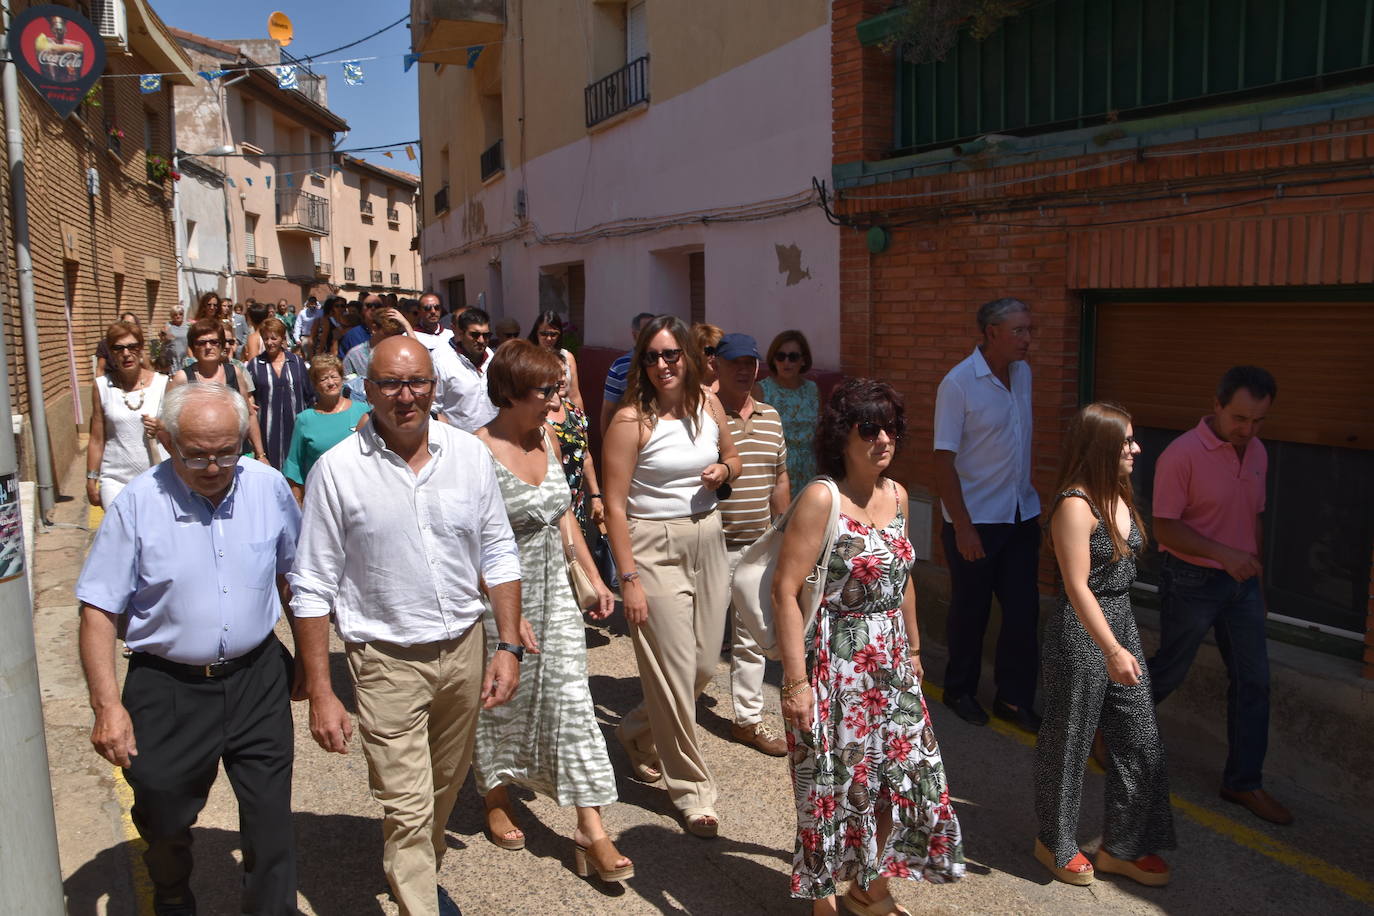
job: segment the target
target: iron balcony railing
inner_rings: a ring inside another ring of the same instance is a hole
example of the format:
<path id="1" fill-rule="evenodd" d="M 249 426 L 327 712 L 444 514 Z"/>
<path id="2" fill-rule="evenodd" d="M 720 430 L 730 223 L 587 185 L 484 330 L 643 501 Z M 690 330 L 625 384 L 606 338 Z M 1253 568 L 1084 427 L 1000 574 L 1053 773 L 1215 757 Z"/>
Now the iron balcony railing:
<path id="1" fill-rule="evenodd" d="M 246 257 L 246 263 L 249 270 L 260 272 L 266 272 L 269 268 L 269 260 L 266 256 L 255 254 L 248 254 Z"/>
<path id="2" fill-rule="evenodd" d="M 379 270 L 370 270 L 370 282 L 374 287 L 382 285 L 383 279 L 383 272 Z"/>
<path id="3" fill-rule="evenodd" d="M 344 267 L 344 281 L 350 283 L 355 282 L 356 274 L 355 268 L 351 267 Z"/>
<path id="4" fill-rule="evenodd" d="M 480 177 L 483 181 L 504 169 L 503 150 L 503 139 L 499 139 L 480 154 Z"/>
<path id="5" fill-rule="evenodd" d="M 434 193 L 434 210 L 436 214 L 442 213 L 449 210 L 449 188 L 446 184 Z"/>
<path id="6" fill-rule="evenodd" d="M 390 285 L 393 287 L 400 287 L 400 274 L 393 271 L 390 275 Z"/>
<path id="7" fill-rule="evenodd" d="M 371 201 L 367 200 L 360 200 L 360 210 L 361 214 L 369 216 L 373 215 L 373 206 Z"/>
<path id="8" fill-rule="evenodd" d="M 330 263 L 326 262 L 320 262 L 315 265 L 315 273 L 317 277 L 326 277 L 330 276 L 332 272 Z"/>
<path id="9" fill-rule="evenodd" d="M 587 86 L 585 90 L 585 106 L 586 124 L 589 128 L 649 99 L 648 74 L 648 56 L 644 55 L 603 78 Z"/>
<path id="10" fill-rule="evenodd" d="M 389 222 L 398 223 L 400 220 L 398 208 L 389 208 L 387 210 L 387 219 Z"/>
<path id="11" fill-rule="evenodd" d="M 326 198 L 302 191 L 282 190 L 276 194 L 276 222 L 279 227 L 298 228 L 327 235 L 330 230 L 330 217 L 329 202 Z"/>

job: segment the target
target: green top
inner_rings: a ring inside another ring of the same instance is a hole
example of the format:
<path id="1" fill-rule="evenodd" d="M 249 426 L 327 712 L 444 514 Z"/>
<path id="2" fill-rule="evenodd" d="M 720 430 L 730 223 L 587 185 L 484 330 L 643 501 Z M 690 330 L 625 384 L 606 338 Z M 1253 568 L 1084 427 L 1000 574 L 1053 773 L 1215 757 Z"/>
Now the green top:
<path id="1" fill-rule="evenodd" d="M 312 408 L 304 410 L 297 415 L 289 449 L 281 471 L 288 480 L 298 484 L 304 484 L 310 471 L 321 456 L 332 447 L 347 438 L 368 411 L 367 405 L 352 401 L 348 409 L 332 414 L 322 413 Z"/>

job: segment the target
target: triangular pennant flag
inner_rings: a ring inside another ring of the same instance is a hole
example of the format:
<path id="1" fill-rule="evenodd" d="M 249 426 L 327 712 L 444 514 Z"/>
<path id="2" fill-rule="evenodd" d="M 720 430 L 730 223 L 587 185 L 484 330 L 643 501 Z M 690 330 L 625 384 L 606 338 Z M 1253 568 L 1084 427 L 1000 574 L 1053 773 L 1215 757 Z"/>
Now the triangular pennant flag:
<path id="1" fill-rule="evenodd" d="M 272 184 L 272 175 L 267 175 L 269 176 L 265 176 L 265 184 L 267 188 L 271 188 Z"/>
<path id="2" fill-rule="evenodd" d="M 211 82 L 225 75 L 227 71 L 223 69 L 216 68 L 214 69 L 198 71 L 198 75 L 206 80 Z"/>
<path id="3" fill-rule="evenodd" d="M 245 183 L 249 186 L 253 186 L 253 179 L 250 177 L 245 177 L 244 179 Z"/>
<path id="4" fill-rule="evenodd" d="M 283 177 L 285 177 L 286 187 L 294 187 L 294 183 L 293 174 L 288 173 Z"/>
<path id="5" fill-rule="evenodd" d="M 279 88 L 284 89 L 298 89 L 297 70 L 296 65 L 292 64 L 286 64 L 273 67 L 275 73 L 278 81 Z"/>
<path id="6" fill-rule="evenodd" d="M 408 144 L 405 149 L 407 156 L 410 161 L 415 161 L 417 157 L 412 146 Z"/>
<path id="7" fill-rule="evenodd" d="M 404 72 L 408 72 L 411 68 L 420 58 L 420 54 L 414 53 L 404 54 L 403 65 Z"/>
<path id="8" fill-rule="evenodd" d="M 343 72 L 347 85 L 354 86 L 362 85 L 364 81 L 363 69 L 359 61 L 348 61 L 343 63 Z"/>
<path id="9" fill-rule="evenodd" d="M 236 187 L 235 180 L 231 177 L 227 177 L 226 180 L 229 187 Z"/>
<path id="10" fill-rule="evenodd" d="M 332 166 L 332 170 L 335 172 L 341 172 L 342 170 L 341 165 L 335 162 Z"/>
<path id="11" fill-rule="evenodd" d="M 148 94 L 160 91 L 162 83 L 162 78 L 160 74 L 144 74 L 139 77 L 139 89 L 142 94 Z"/>
<path id="12" fill-rule="evenodd" d="M 467 69 L 473 69 L 477 60 L 484 48 L 483 44 L 467 48 L 467 58 L 466 65 Z"/>
<path id="13" fill-rule="evenodd" d="M 388 158 L 392 158 L 394 157 L 392 152 L 390 151 L 385 151 L 384 150 L 383 155 Z"/>

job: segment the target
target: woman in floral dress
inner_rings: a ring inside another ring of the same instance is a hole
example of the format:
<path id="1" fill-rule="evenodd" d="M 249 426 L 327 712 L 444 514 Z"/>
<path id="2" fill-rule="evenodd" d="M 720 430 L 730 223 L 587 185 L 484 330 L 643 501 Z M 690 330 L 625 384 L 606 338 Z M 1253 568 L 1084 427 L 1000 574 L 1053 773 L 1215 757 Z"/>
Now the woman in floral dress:
<path id="1" fill-rule="evenodd" d="M 586 533 L 589 514 L 593 522 L 600 523 L 604 517 L 604 505 L 588 440 L 588 423 L 586 415 L 568 396 L 567 377 L 563 376 L 559 382 L 559 407 L 550 412 L 546 420 L 559 443 L 562 457 L 562 468 L 570 490 L 574 515 L 580 527 Z"/>
<path id="2" fill-rule="evenodd" d="M 914 555 L 906 531 L 906 490 L 884 475 L 906 428 L 901 397 L 885 382 L 852 378 L 835 389 L 817 430 L 816 450 L 820 471 L 834 478 L 841 493 L 837 529 L 821 606 L 806 630 L 797 595 L 820 554 L 831 507 L 830 489 L 817 482 L 803 491 L 785 534 L 772 594 L 784 672 L 783 705 L 798 821 L 791 888 L 793 896 L 813 899 L 814 913 L 836 913 L 837 882 L 853 881 L 844 899 L 847 910 L 865 916 L 907 913 L 892 900 L 887 884 L 892 877 L 941 882 L 959 879 L 964 871 L 961 831 L 950 800 L 942 761 L 920 688 L 923 675 L 910 566 Z"/>

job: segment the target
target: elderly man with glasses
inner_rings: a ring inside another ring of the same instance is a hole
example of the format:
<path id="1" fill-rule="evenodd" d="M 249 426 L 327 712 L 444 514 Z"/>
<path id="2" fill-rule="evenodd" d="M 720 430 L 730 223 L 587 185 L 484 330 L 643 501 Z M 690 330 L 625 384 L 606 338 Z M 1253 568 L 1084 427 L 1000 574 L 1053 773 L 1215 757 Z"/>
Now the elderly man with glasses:
<path id="1" fill-rule="evenodd" d="M 300 513 L 283 476 L 266 465 L 241 457 L 241 444 L 249 426 L 249 407 L 239 393 L 215 381 L 170 390 L 162 403 L 160 437 L 172 457 L 134 479 L 108 507 L 75 590 L 80 603 L 80 655 L 96 720 L 90 740 L 102 757 L 121 768 L 134 796 L 132 819 L 148 849 L 144 852 L 158 916 L 184 916 L 197 912 L 191 889 L 191 832 L 222 762 L 239 803 L 244 875 L 241 910 L 257 914 L 295 914 L 297 900 L 294 837 L 290 808 L 293 750 L 291 657 L 274 634 L 299 531 Z M 116 634 L 123 630 L 131 654 L 121 694 L 116 673 Z"/>
<path id="2" fill-rule="evenodd" d="M 312 733 L 324 750 L 346 753 L 353 724 L 330 686 L 328 630 L 332 614 L 355 681 L 359 727 L 373 795 L 383 807 L 384 869 L 403 916 L 438 913 L 446 895 L 437 889 L 437 871 L 447 846 L 444 829 L 471 761 L 478 711 L 505 703 L 515 693 L 522 656 L 520 564 L 491 454 L 474 436 L 431 420 L 429 412 L 435 381 L 431 358 L 422 345 L 409 337 L 392 337 L 375 347 L 366 383 L 373 421 L 324 454 L 309 474 L 297 563 L 290 577 Z M 483 586 L 500 637 L 484 673 Z"/>
<path id="3" fill-rule="evenodd" d="M 474 432 L 496 416 L 499 410 L 491 400 L 487 387 L 486 370 L 493 352 L 490 346 L 492 336 L 490 317 L 484 310 L 473 307 L 464 310 L 457 318 L 457 330 L 448 345 L 435 348 L 432 353 L 434 371 L 437 379 L 435 400 L 443 420 L 468 432 Z"/>

